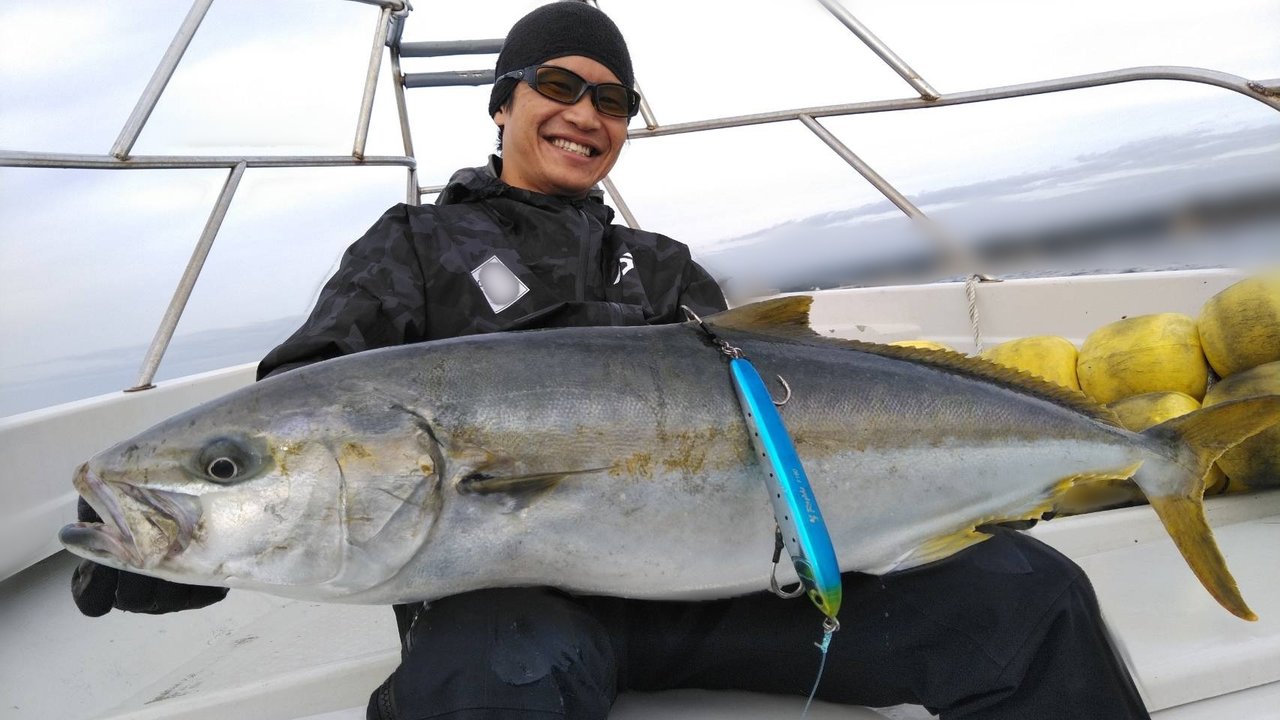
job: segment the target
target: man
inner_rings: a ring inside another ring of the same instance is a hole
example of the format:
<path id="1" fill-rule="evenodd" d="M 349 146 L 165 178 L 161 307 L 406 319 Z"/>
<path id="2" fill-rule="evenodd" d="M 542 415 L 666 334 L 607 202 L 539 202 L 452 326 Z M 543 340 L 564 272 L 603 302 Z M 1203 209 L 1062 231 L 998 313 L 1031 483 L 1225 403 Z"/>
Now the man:
<path id="1" fill-rule="evenodd" d="M 483 168 L 459 171 L 433 207 L 394 207 L 349 249 L 304 326 L 261 362 L 259 377 L 370 348 L 484 332 L 575 325 L 623 325 L 679 321 L 681 304 L 707 315 L 725 307 L 720 290 L 681 244 L 663 236 L 616 226 L 594 187 L 615 164 L 637 105 L 630 59 L 623 37 L 605 15 L 587 5 L 573 2 L 547 4 L 514 25 L 498 59 L 489 112 L 499 129 L 502 155 Z M 402 663 L 370 699 L 367 716 L 375 719 L 606 718 L 618 690 L 731 688 L 804 695 L 815 679 L 820 616 L 805 600 L 784 600 L 766 592 L 712 602 L 684 603 L 573 596 L 551 588 L 497 588 L 396 608 L 402 640 Z M 1078 568 L 1050 549 L 1015 532 L 998 532 L 992 539 L 940 563 L 882 577 L 846 573 L 843 630 L 836 636 L 818 696 L 831 701 L 876 706 L 919 702 L 949 718 L 1146 718 L 1141 701 L 1106 637 L 1089 583 Z M 209 595 L 179 598 L 181 586 L 146 580 L 152 592 L 173 595 L 160 611 L 212 601 Z M 77 586 L 77 601 L 105 612 L 112 603 Z M 116 606 L 136 577 L 125 573 L 113 585 Z"/>

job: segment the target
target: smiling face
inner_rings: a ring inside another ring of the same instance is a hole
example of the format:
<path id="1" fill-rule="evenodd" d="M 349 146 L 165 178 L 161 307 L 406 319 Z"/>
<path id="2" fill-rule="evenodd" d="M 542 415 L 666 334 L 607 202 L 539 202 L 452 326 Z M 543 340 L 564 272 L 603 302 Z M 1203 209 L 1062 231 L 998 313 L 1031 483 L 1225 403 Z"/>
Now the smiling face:
<path id="1" fill-rule="evenodd" d="M 568 105 L 546 98 L 521 81 L 515 86 L 511 104 L 495 113 L 494 122 L 503 128 L 503 162 L 501 179 L 509 185 L 545 194 L 572 197 L 582 197 L 607 174 L 616 162 L 627 135 L 627 120 L 598 113 L 591 101 L 591 93 L 587 93 L 576 104 Z M 592 83 L 618 83 L 619 79 L 600 62 L 581 56 L 569 56 L 549 60 L 545 63 L 568 69 Z"/>

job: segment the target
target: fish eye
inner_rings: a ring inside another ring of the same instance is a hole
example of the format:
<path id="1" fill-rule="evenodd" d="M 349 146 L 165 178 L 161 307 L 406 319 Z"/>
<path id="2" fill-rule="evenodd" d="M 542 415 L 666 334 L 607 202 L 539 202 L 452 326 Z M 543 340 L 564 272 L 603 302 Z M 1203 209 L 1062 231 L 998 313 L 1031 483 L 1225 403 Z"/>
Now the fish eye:
<path id="1" fill-rule="evenodd" d="M 251 443 L 242 438 L 232 437 L 219 437 L 208 442 L 194 459 L 194 469 L 206 479 L 219 483 L 228 483 L 242 479 L 254 473 L 260 465 L 259 456 L 253 451 Z"/>
<path id="2" fill-rule="evenodd" d="M 235 461 L 226 457 L 219 457 L 210 462 L 206 469 L 206 473 L 213 478 L 222 481 L 228 481 L 234 479 L 239 473 L 239 467 Z"/>

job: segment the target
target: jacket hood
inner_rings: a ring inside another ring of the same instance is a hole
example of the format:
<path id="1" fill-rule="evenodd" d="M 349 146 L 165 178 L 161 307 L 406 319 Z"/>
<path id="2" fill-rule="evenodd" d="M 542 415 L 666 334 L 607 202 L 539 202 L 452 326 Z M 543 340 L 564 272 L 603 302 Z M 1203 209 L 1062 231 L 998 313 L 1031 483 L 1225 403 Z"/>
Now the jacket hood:
<path id="1" fill-rule="evenodd" d="M 593 187 L 584 198 L 567 198 L 542 194 L 508 185 L 500 179 L 502 160 L 499 156 L 491 155 L 486 166 L 460 169 L 454 173 L 434 204 L 441 206 L 481 201 L 488 199 L 503 197 L 544 209 L 555 210 L 571 207 L 587 212 L 606 225 L 612 222 L 615 212 L 603 203 L 604 192 L 598 187 Z"/>

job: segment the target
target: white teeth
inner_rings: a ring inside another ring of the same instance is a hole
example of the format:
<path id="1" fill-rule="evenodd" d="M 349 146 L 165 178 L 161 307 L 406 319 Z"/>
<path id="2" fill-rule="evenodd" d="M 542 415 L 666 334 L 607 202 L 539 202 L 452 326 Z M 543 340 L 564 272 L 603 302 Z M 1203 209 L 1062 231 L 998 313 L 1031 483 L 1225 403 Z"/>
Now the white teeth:
<path id="1" fill-rule="evenodd" d="M 592 153 L 592 148 L 560 138 L 555 138 L 550 142 L 554 145 L 565 150 L 576 153 L 585 157 L 590 157 Z"/>

